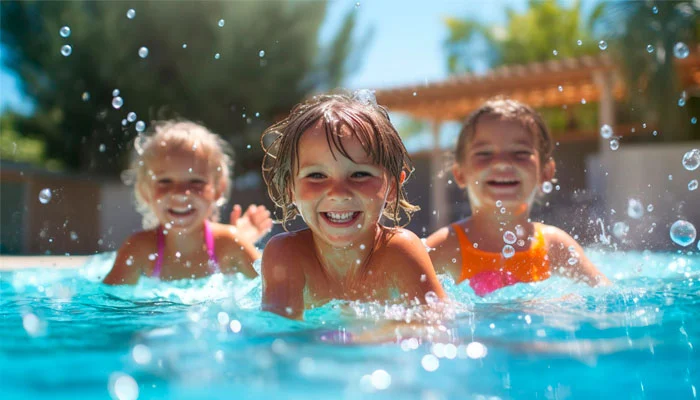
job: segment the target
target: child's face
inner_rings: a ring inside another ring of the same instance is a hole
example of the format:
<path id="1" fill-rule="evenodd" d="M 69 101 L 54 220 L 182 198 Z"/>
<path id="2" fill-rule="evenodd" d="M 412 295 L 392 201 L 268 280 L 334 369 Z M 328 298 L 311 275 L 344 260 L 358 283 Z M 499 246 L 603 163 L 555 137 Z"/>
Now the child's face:
<path id="1" fill-rule="evenodd" d="M 467 189 L 470 203 L 473 208 L 498 208 L 505 207 L 508 212 L 518 213 L 527 212 L 543 182 L 553 177 L 553 162 L 549 162 L 546 166 L 541 165 L 540 157 L 534 134 L 516 121 L 503 121 L 492 115 L 479 120 L 472 138 L 468 141 L 464 159 L 453 167 L 454 178 L 460 186 Z M 496 205 L 499 200 L 501 205 Z"/>
<path id="2" fill-rule="evenodd" d="M 294 171 L 292 196 L 296 207 L 304 220 L 316 237 L 333 246 L 345 247 L 355 243 L 370 243 L 374 238 L 375 228 L 381 216 L 388 196 L 393 195 L 385 169 L 378 165 L 374 164 L 357 139 L 350 135 L 343 138 L 342 142 L 347 152 L 355 162 L 334 151 L 335 159 L 328 144 L 323 125 L 317 124 L 303 133 L 299 141 L 299 169 Z"/>
<path id="3" fill-rule="evenodd" d="M 219 196 L 216 186 L 214 171 L 205 154 L 185 149 L 164 149 L 156 149 L 156 153 L 148 162 L 149 170 L 153 173 L 152 178 L 140 188 L 142 195 L 148 202 L 161 224 L 169 229 L 186 231 L 200 227 L 204 220 L 210 216 L 216 200 Z"/>

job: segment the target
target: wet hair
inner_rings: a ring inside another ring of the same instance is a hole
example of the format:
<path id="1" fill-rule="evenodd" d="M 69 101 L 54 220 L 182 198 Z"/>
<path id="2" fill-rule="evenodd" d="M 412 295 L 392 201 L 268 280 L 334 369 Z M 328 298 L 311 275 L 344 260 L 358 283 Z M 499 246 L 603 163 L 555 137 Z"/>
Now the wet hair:
<path id="1" fill-rule="evenodd" d="M 350 135 L 359 141 L 361 145 L 373 162 L 387 171 L 396 192 L 396 200 L 386 205 L 383 215 L 399 226 L 403 212 L 409 223 L 413 212 L 420 208 L 408 202 L 401 180 L 401 173 L 405 171 L 407 180 L 413 170 L 412 163 L 400 137 L 391 122 L 386 108 L 376 104 L 373 93 L 367 90 L 361 90 L 352 95 L 345 93 L 319 95 L 295 106 L 287 117 L 266 129 L 261 138 L 261 144 L 265 153 L 262 165 L 262 173 L 270 198 L 281 211 L 280 221 L 284 224 L 298 215 L 298 211 L 293 204 L 292 192 L 294 175 L 299 166 L 299 141 L 303 134 L 321 121 L 331 153 L 336 157 L 336 152 L 352 160 L 341 139 Z"/>
<path id="2" fill-rule="evenodd" d="M 515 100 L 503 98 L 496 98 L 486 102 L 482 106 L 467 117 L 459 134 L 455 152 L 455 158 L 458 163 L 464 161 L 466 154 L 466 147 L 473 136 L 477 128 L 478 122 L 485 117 L 494 117 L 504 121 L 511 121 L 519 124 L 530 132 L 535 136 L 536 146 L 543 166 L 552 156 L 553 150 L 553 144 L 551 135 L 543 119 L 534 109 L 527 105 Z"/>
<path id="3" fill-rule="evenodd" d="M 144 229 L 152 229 L 158 226 L 159 222 L 149 205 L 140 193 L 139 186 L 154 178 L 153 172 L 149 169 L 149 163 L 157 157 L 161 155 L 163 150 L 180 150 L 191 151 L 206 158 L 215 177 L 215 187 L 222 190 L 220 197 L 216 202 L 216 206 L 209 219 L 215 222 L 219 220 L 220 214 L 219 208 L 228 202 L 231 183 L 231 172 L 233 164 L 233 153 L 229 144 L 219 136 L 201 125 L 193 122 L 182 120 L 155 121 L 148 133 L 138 135 L 134 140 L 135 154 L 131 169 L 124 172 L 122 176 L 126 183 L 134 183 L 135 188 L 134 193 L 137 211 L 142 215 L 142 224 Z"/>

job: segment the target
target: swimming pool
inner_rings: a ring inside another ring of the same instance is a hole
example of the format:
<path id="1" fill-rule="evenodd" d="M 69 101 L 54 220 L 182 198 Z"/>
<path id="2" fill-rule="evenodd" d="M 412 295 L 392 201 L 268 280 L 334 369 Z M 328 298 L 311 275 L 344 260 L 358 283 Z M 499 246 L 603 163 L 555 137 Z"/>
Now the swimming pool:
<path id="1" fill-rule="evenodd" d="M 260 281 L 218 276 L 196 282 L 191 288 L 144 279 L 136 288 L 106 287 L 98 281 L 111 266 L 114 253 L 96 255 L 72 269 L 30 269 L 0 272 L 0 392 L 3 398 L 114 399 L 293 398 L 489 399 L 526 398 L 553 399 L 578 398 L 650 398 L 695 399 L 700 381 L 698 347 L 700 336 L 700 256 L 691 254 L 661 253 L 591 253 L 591 258 L 615 283 L 614 288 L 591 288 L 556 278 L 541 283 L 508 287 L 485 299 L 476 298 L 470 290 L 443 280 L 448 293 L 459 304 L 439 318 L 444 328 L 424 327 L 397 341 L 397 323 L 386 322 L 386 317 L 401 319 L 419 311 L 369 304 L 330 304 L 306 313 L 306 322 L 297 322 L 259 311 Z M 412 332 L 400 327 L 401 335 Z"/>

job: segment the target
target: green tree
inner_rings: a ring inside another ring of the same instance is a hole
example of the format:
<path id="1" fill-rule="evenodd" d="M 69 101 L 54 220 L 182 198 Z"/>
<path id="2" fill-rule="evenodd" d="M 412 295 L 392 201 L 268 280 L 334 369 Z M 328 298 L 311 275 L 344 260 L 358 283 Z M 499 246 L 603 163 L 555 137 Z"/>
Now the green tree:
<path id="1" fill-rule="evenodd" d="M 0 39 L 5 51 L 5 64 L 20 76 L 23 89 L 36 103 L 35 113 L 20 124 L 22 132 L 44 141 L 46 157 L 59 159 L 69 168 L 115 173 L 123 167 L 129 148 L 128 144 L 136 134 L 134 122 L 121 125 L 130 111 L 147 123 L 155 119 L 179 117 L 201 122 L 230 141 L 237 151 L 238 169 L 258 168 L 260 156 L 258 143 L 261 130 L 313 90 L 338 84 L 348 72 L 343 60 L 353 54 L 352 38 L 356 13 L 348 13 L 342 27 L 323 49 L 318 44 L 319 30 L 327 9 L 327 2 L 244 2 L 144 1 L 140 2 L 46 1 L 1 1 L 0 6 Z M 112 106 L 114 89 L 118 89 L 124 105 L 118 109 Z M 63 45 L 71 45 L 72 53 L 66 57 L 60 53 Z M 70 35 L 64 38 L 59 32 L 64 25 L 70 27 Z M 141 47 L 148 48 L 148 55 L 142 59 L 139 53 Z M 129 8 L 135 9 L 134 19 L 126 16 Z"/>
<path id="2" fill-rule="evenodd" d="M 655 124 L 661 129 L 661 140 L 682 140 L 698 135 L 698 128 L 691 129 L 689 108 L 693 110 L 692 114 L 697 116 L 697 104 L 688 100 L 688 95 L 682 93 L 674 64 L 679 55 L 674 54 L 676 45 L 694 50 L 698 42 L 700 26 L 697 2 L 687 1 L 665 1 L 652 3 L 642 2 L 608 2 L 598 5 L 591 16 L 590 24 L 596 35 L 606 40 L 613 55 L 623 68 L 628 92 L 628 98 L 636 117 Z M 678 106 L 681 98 L 686 102 L 686 106 Z"/>
<path id="3" fill-rule="evenodd" d="M 492 26 L 467 18 L 450 17 L 445 20 L 449 33 L 444 45 L 447 52 L 447 66 L 450 73 L 472 72 L 475 68 L 475 62 L 480 62 L 491 68 L 503 65 L 519 64 L 585 55 L 600 52 L 592 39 L 590 31 L 583 21 L 580 1 L 575 1 L 569 9 L 560 5 L 554 0 L 537 1 L 529 0 L 527 10 L 520 14 L 510 9 L 506 10 L 507 20 L 505 26 Z"/>

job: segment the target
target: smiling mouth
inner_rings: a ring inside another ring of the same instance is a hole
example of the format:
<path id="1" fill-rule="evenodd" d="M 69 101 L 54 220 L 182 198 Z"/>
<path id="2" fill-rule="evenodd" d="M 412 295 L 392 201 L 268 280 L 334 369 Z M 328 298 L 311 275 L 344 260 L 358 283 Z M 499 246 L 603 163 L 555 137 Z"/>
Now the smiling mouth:
<path id="1" fill-rule="evenodd" d="M 492 187 L 501 188 L 511 188 L 516 186 L 520 184 L 520 181 L 516 179 L 510 178 L 500 178 L 496 179 L 491 179 L 486 181 L 487 184 Z"/>
<path id="2" fill-rule="evenodd" d="M 195 209 L 193 208 L 179 209 L 174 209 L 170 208 L 172 209 L 168 209 L 168 213 L 176 217 L 183 217 L 191 215 L 195 213 Z"/>
<path id="3" fill-rule="evenodd" d="M 355 222 L 358 218 L 361 212 L 357 211 L 346 211 L 342 212 L 321 212 L 321 214 L 325 220 L 334 225 L 343 225 L 341 226 L 349 225 Z"/>

